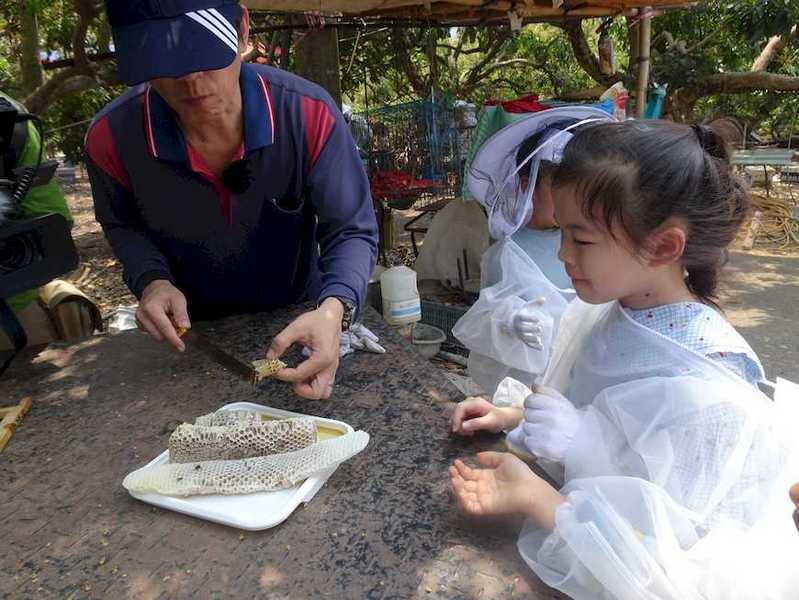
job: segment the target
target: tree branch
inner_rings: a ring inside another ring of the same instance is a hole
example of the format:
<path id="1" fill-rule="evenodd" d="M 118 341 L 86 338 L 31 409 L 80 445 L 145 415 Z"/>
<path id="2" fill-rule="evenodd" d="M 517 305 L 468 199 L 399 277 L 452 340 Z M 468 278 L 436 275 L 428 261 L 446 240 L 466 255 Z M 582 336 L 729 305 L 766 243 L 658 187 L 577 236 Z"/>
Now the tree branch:
<path id="1" fill-rule="evenodd" d="M 671 107 L 675 119 L 689 122 L 693 120 L 693 110 L 698 100 L 706 96 L 718 94 L 730 94 L 747 93 L 757 91 L 799 91 L 799 77 L 790 76 L 761 71 L 739 72 L 719 73 L 708 76 L 699 81 L 694 85 L 676 89 L 671 98 Z"/>
<path id="2" fill-rule="evenodd" d="M 559 94 L 556 99 L 573 102 L 578 102 L 598 99 L 606 89 L 602 86 L 596 86 L 596 87 Z"/>
<path id="3" fill-rule="evenodd" d="M 799 39 L 799 27 L 795 24 L 787 36 L 772 36 L 768 41 L 761 53 L 754 61 L 750 71 L 765 71 L 771 62 L 789 42 L 789 41 Z"/>
<path id="4" fill-rule="evenodd" d="M 52 102 L 57 97 L 82 91 L 98 86 L 98 81 L 93 77 L 91 72 L 82 67 L 72 67 L 54 75 L 41 86 L 25 98 L 23 102 L 31 113 L 42 113 Z"/>
<path id="5" fill-rule="evenodd" d="M 42 113 L 56 97 L 80 92 L 95 87 L 99 84 L 86 53 L 86 39 L 89 27 L 91 23 L 99 13 L 100 5 L 88 0 L 74 0 L 73 4 L 79 16 L 79 21 L 73 34 L 72 40 L 73 66 L 52 76 L 45 82 L 34 90 L 25 98 L 24 102 L 29 110 L 35 113 Z"/>
<path id="6" fill-rule="evenodd" d="M 608 88 L 620 79 L 617 75 L 607 75 L 602 73 L 599 61 L 590 48 L 584 34 L 580 20 L 570 20 L 558 25 L 565 31 L 572 47 L 576 60 L 587 74 L 599 84 Z"/>
<path id="7" fill-rule="evenodd" d="M 711 75 L 698 82 L 693 88 L 701 96 L 723 93 L 746 93 L 756 91 L 799 91 L 799 77 L 759 71 L 755 72 L 738 72 L 722 73 Z"/>
<path id="8" fill-rule="evenodd" d="M 484 78 L 486 74 L 482 71 L 499 56 L 499 54 L 504 50 L 506 42 L 510 39 L 510 30 L 502 31 L 495 39 L 490 42 L 483 58 L 468 71 L 461 87 L 465 89 L 470 89 L 474 88 L 476 84 Z"/>

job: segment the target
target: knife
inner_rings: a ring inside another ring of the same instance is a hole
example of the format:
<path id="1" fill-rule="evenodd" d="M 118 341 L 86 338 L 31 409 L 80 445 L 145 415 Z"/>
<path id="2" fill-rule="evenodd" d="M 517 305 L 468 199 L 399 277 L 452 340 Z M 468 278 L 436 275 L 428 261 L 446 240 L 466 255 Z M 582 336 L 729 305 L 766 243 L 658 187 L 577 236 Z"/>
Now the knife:
<path id="1" fill-rule="evenodd" d="M 178 335 L 186 342 L 190 345 L 199 350 L 218 364 L 251 385 L 255 385 L 258 380 L 257 372 L 253 367 L 245 363 L 225 352 L 212 343 L 209 339 L 193 329 L 182 330 L 178 329 Z"/>

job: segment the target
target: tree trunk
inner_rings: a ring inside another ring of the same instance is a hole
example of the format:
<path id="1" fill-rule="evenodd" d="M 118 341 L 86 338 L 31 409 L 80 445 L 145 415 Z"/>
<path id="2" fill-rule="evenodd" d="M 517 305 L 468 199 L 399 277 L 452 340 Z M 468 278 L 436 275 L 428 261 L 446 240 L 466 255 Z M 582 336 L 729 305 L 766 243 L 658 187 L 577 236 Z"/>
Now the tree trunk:
<path id="1" fill-rule="evenodd" d="M 288 71 L 291 52 L 292 38 L 292 31 L 287 29 L 282 32 L 280 38 L 281 55 L 278 64 L 279 68 Z"/>
<path id="2" fill-rule="evenodd" d="M 25 96 L 42 85 L 44 80 L 42 68 L 39 59 L 39 32 L 37 16 L 28 0 L 18 0 L 18 10 L 20 15 L 21 29 L 20 63 L 21 75 L 21 90 Z"/>
<path id="3" fill-rule="evenodd" d="M 390 38 L 392 47 L 392 61 L 395 69 L 405 75 L 418 98 L 424 98 L 427 93 L 427 86 L 423 76 L 416 68 L 413 64 L 411 60 L 408 42 L 406 38 L 406 32 L 399 28 L 394 28 L 391 32 Z"/>
<path id="4" fill-rule="evenodd" d="M 326 27 L 320 30 L 313 30 L 299 42 L 296 48 L 296 70 L 297 74 L 320 85 L 328 91 L 338 106 L 341 107 L 341 84 L 337 27 Z"/>
<path id="5" fill-rule="evenodd" d="M 644 116 L 647 100 L 647 95 L 650 67 L 651 23 L 651 18 L 648 16 L 642 16 L 638 25 L 639 40 L 637 61 L 635 111 L 635 116 L 640 119 Z M 649 11 L 648 7 L 639 10 L 639 15 L 644 11 Z"/>

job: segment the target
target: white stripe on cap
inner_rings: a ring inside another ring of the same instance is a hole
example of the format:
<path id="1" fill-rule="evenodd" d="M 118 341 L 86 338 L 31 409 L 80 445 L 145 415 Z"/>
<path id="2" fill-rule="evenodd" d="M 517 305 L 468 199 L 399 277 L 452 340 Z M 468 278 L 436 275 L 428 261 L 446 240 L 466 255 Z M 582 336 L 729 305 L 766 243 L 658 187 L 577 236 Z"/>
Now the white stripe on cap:
<path id="1" fill-rule="evenodd" d="M 196 12 L 189 12 L 185 15 L 204 27 L 219 39 L 232 50 L 237 53 L 238 51 L 238 38 L 229 34 L 229 32 L 224 32 L 213 22 L 209 21 L 207 17 Z"/>
<path id="2" fill-rule="evenodd" d="M 205 9 L 197 11 L 201 14 L 205 14 L 213 18 L 225 29 L 232 35 L 238 39 L 238 33 L 231 23 L 215 8 Z"/>

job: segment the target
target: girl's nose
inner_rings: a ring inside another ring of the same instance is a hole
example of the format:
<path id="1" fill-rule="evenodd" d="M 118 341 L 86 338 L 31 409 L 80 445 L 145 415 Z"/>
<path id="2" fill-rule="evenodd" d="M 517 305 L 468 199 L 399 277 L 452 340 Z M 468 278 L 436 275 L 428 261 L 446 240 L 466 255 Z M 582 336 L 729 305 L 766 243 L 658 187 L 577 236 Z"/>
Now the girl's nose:
<path id="1" fill-rule="evenodd" d="M 561 238 L 561 243 L 558 255 L 559 260 L 565 264 L 571 264 L 571 253 L 569 247 L 568 249 L 569 244 L 567 240 L 565 235 Z"/>

